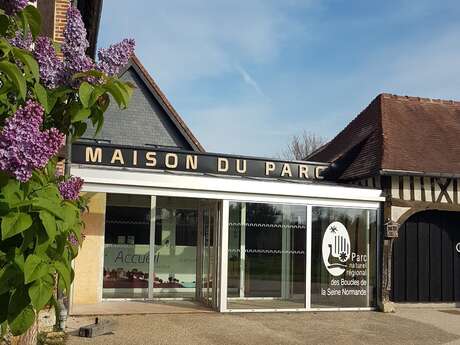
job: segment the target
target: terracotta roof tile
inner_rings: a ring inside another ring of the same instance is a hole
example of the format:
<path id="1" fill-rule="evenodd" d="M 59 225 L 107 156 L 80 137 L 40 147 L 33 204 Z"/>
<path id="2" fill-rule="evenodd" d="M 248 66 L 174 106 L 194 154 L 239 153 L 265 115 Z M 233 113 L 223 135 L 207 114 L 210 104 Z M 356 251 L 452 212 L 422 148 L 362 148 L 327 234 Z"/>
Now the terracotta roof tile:
<path id="1" fill-rule="evenodd" d="M 309 160 L 328 162 L 334 163 L 335 171 L 335 177 L 341 179 L 357 179 L 376 175 L 382 170 L 397 170 L 429 174 L 460 174 L 460 102 L 448 100 L 444 100 L 386 94 L 380 94 L 345 128 L 333 139 L 328 143 L 308 157 Z"/>

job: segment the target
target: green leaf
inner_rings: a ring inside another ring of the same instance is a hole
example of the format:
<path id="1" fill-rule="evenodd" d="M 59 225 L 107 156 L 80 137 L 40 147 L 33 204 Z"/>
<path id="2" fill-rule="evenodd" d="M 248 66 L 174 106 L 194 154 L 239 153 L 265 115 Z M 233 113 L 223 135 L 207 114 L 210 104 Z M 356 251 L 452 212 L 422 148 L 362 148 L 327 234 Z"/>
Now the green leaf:
<path id="1" fill-rule="evenodd" d="M 62 207 L 64 217 L 65 225 L 67 229 L 71 229 L 77 222 L 81 218 L 79 217 L 80 213 L 79 210 L 76 206 L 69 202 L 65 202 Z"/>
<path id="2" fill-rule="evenodd" d="M 78 140 L 86 131 L 87 130 L 87 126 L 86 122 L 78 122 L 74 124 L 74 129 L 72 137 L 72 141 L 74 142 Z"/>
<path id="3" fill-rule="evenodd" d="M 98 100 L 100 96 L 101 96 L 106 93 L 106 91 L 104 87 L 96 85 L 94 88 L 93 92 L 91 93 L 91 97 L 89 101 L 89 107 L 93 106 Z"/>
<path id="4" fill-rule="evenodd" d="M 103 72 L 95 70 L 90 70 L 90 71 L 75 73 L 72 77 L 73 80 L 84 77 L 91 77 L 102 78 L 106 75 Z"/>
<path id="5" fill-rule="evenodd" d="M 4 38 L 1 38 L 0 41 L 0 52 L 1 50 L 3 54 L 1 55 L 6 56 L 10 53 L 10 52 L 12 48 L 11 44 Z M 4 18 L 4 16 L 0 16 L 0 21 L 1 23 L 1 18 Z"/>
<path id="6" fill-rule="evenodd" d="M 35 94 L 38 100 L 43 106 L 44 107 L 46 112 L 49 113 L 51 112 L 52 108 L 50 109 L 48 102 L 48 95 L 46 90 L 40 83 L 36 83 L 34 86 L 34 88 Z"/>
<path id="7" fill-rule="evenodd" d="M 31 226 L 30 228 L 22 233 L 23 237 L 23 240 L 20 249 L 23 252 L 27 251 L 28 249 L 32 249 L 33 247 L 34 242 L 35 238 L 34 226 Z"/>
<path id="8" fill-rule="evenodd" d="M 0 35 L 5 35 L 9 27 L 9 21 L 8 16 L 2 14 L 1 16 L 0 14 Z"/>
<path id="9" fill-rule="evenodd" d="M 42 277 L 48 273 L 48 269 L 47 265 L 42 258 L 36 255 L 32 254 L 27 257 L 24 268 L 25 279 L 25 283 L 27 284 L 36 280 Z"/>
<path id="10" fill-rule="evenodd" d="M 69 269 L 63 262 L 59 261 L 54 261 L 54 266 L 59 275 L 59 278 L 63 280 L 62 281 L 67 292 L 70 291 L 71 279 L 71 274 Z"/>
<path id="11" fill-rule="evenodd" d="M 22 232 L 28 229 L 32 224 L 32 219 L 30 215 L 25 213 L 19 212 L 11 212 L 2 218 L 1 226 L 2 236 L 2 240 L 4 240 Z"/>
<path id="12" fill-rule="evenodd" d="M 8 320 L 9 326 L 13 335 L 20 335 L 24 333 L 28 330 L 35 320 L 35 313 L 33 309 L 32 305 L 30 305 L 30 299 L 26 291 L 26 287 L 22 287 L 15 290 L 10 298 L 8 309 Z"/>
<path id="13" fill-rule="evenodd" d="M 6 61 L 0 61 L 0 71 L 2 71 L 12 82 L 15 86 L 21 98 L 24 99 L 26 98 L 26 81 L 19 68 L 14 64 L 10 62 Z"/>
<path id="14" fill-rule="evenodd" d="M 13 47 L 13 53 L 15 57 L 19 60 L 28 68 L 32 75 L 35 79 L 37 82 L 39 79 L 39 66 L 37 62 L 33 56 L 30 53 L 18 48 Z"/>
<path id="15" fill-rule="evenodd" d="M 53 239 L 50 239 L 43 226 L 37 226 L 37 229 L 35 230 L 36 236 L 35 253 L 39 255 L 44 255 L 48 250 L 53 242 Z"/>
<path id="16" fill-rule="evenodd" d="M 23 283 L 22 278 L 22 272 L 13 264 L 8 264 L 0 270 L 0 294 L 3 294 L 9 291 L 19 284 Z"/>
<path id="17" fill-rule="evenodd" d="M 5 199 L 10 205 L 18 203 L 24 200 L 23 192 L 21 190 L 19 181 L 9 178 L 8 183 L 1 188 L 1 192 L 3 195 Z"/>
<path id="18" fill-rule="evenodd" d="M 10 295 L 9 293 L 5 293 L 1 295 L 0 296 L 0 324 L 7 320 L 8 312 L 8 307 L 9 303 Z"/>
<path id="19" fill-rule="evenodd" d="M 49 238 L 53 240 L 56 235 L 56 221 L 55 217 L 48 212 L 43 210 L 39 212 L 39 217 L 44 227 Z"/>
<path id="20" fill-rule="evenodd" d="M 40 32 L 41 28 L 41 18 L 40 14 L 38 10 L 35 6 L 29 5 L 22 12 L 24 16 L 27 20 L 29 27 L 33 37 L 36 38 Z"/>
<path id="21" fill-rule="evenodd" d="M 117 103 L 120 109 L 124 109 L 127 107 L 128 97 L 124 89 L 121 88 L 118 83 L 112 82 L 108 82 L 105 86 L 107 90 L 113 97 Z"/>
<path id="22" fill-rule="evenodd" d="M 87 82 L 85 80 L 80 86 L 79 91 L 79 95 L 81 102 L 85 108 L 89 108 L 90 106 L 90 101 L 93 90 L 94 92 L 94 87 Z"/>
<path id="23" fill-rule="evenodd" d="M 87 119 L 91 114 L 91 110 L 86 108 L 81 108 L 83 109 L 80 109 L 72 116 L 71 123 L 79 122 Z"/>
<path id="24" fill-rule="evenodd" d="M 36 197 L 38 198 L 33 198 L 33 206 L 38 209 L 41 210 L 45 210 L 49 212 L 55 216 L 63 220 L 64 220 L 64 217 L 60 204 L 51 200 L 49 200 L 44 197 Z"/>
<path id="25" fill-rule="evenodd" d="M 50 300 L 53 293 L 53 281 L 51 276 L 47 275 L 42 278 L 35 281 L 29 288 L 28 293 L 32 304 L 34 308 L 38 311 L 44 308 L 45 306 Z"/>
<path id="26" fill-rule="evenodd" d="M 126 95 L 126 105 L 127 107 L 134 91 L 135 87 L 132 83 L 128 82 L 123 82 L 119 80 L 117 80 L 117 84 L 119 85 L 121 89 L 123 89 Z"/>

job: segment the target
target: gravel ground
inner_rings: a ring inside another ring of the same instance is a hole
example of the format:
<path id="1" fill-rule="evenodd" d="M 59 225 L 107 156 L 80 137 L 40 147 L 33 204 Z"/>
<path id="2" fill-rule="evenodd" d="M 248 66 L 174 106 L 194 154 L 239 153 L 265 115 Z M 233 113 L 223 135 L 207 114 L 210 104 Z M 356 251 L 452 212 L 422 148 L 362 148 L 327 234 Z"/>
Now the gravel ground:
<path id="1" fill-rule="evenodd" d="M 262 345 L 279 344 L 287 345 L 294 344 L 335 344 L 342 345 L 351 344 L 355 345 L 362 344 L 444 344 L 449 342 L 453 344 L 460 340 L 460 336 L 438 328 L 428 323 L 414 320 L 410 318 L 376 312 L 320 312 L 316 313 L 278 313 L 226 314 L 212 313 L 137 315 L 107 317 L 103 318 L 114 320 L 116 324 L 113 333 L 93 338 L 80 338 L 71 334 L 68 344 L 138 345 L 165 344 L 172 345 L 217 344 L 221 345 L 240 344 Z M 69 322 L 69 326 L 75 328 L 92 322 L 87 318 L 72 318 Z M 456 323 L 460 321 L 460 315 L 450 315 Z"/>

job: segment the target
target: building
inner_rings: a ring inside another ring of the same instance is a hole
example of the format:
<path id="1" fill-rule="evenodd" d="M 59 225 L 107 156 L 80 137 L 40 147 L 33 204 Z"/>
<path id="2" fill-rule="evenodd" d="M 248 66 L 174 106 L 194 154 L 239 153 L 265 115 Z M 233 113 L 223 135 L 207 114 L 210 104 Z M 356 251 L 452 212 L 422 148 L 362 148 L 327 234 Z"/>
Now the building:
<path id="1" fill-rule="evenodd" d="M 326 179 L 382 189 L 386 199 L 383 210 L 384 221 L 387 225 L 384 231 L 381 292 L 383 305 L 391 310 L 394 306 L 388 301 L 401 302 L 458 302 L 460 298 L 460 231 L 458 178 L 460 170 L 458 135 L 460 131 L 460 102 L 381 94 L 329 143 L 310 155 L 308 159 L 330 163 L 330 168 L 326 175 Z"/>
<path id="2" fill-rule="evenodd" d="M 86 239 L 74 264 L 75 272 L 71 301 L 73 310 L 77 313 L 79 305 L 96 304 L 113 299 L 170 300 L 192 299 L 220 311 L 240 311 L 281 310 L 292 311 L 330 309 L 374 309 L 377 304 L 377 232 L 382 199 L 381 190 L 323 181 L 321 175 L 327 164 L 311 162 L 292 162 L 252 157 L 207 153 L 135 56 L 119 77 L 136 85 L 131 105 L 125 112 L 109 107 L 104 128 L 97 139 L 83 138 L 72 147 L 72 173 L 85 179 L 84 191 L 89 199 L 89 212 L 84 215 Z"/>
<path id="3" fill-rule="evenodd" d="M 393 309 L 392 302 L 459 301 L 458 263 L 459 240 L 455 231 L 458 215 L 452 211 L 458 211 L 458 190 L 455 136 L 457 132 L 458 103 L 381 94 L 336 137 L 305 160 L 298 162 L 210 153 L 205 150 L 138 59 L 134 57 L 119 77 L 136 85 L 130 107 L 123 112 L 114 107 L 108 108 L 104 128 L 96 139 L 89 133 L 72 147 L 72 173 L 85 179 L 84 192 L 89 200 L 89 212 L 85 213 L 85 239 L 79 255 L 74 263 L 75 275 L 71 293 L 71 312 L 78 313 L 79 307 L 90 304 L 99 305 L 112 300 L 178 300 L 189 299 L 223 312 L 337 310 Z M 102 1 L 87 2 L 80 0 L 76 5 L 82 10 L 91 43 L 90 51 L 94 54 Z M 55 27 L 49 29 L 58 40 L 56 29 L 63 25 L 62 9 L 69 4 L 66 0 L 53 1 L 54 11 L 47 9 Z"/>

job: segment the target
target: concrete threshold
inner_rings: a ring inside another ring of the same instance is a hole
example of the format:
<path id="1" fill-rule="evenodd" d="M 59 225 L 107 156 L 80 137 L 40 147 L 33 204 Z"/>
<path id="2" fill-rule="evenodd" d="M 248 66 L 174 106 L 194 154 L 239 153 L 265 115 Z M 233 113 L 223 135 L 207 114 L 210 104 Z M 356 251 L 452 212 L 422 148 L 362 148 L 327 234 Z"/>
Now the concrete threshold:
<path id="1" fill-rule="evenodd" d="M 84 316 L 117 315 L 130 315 L 135 314 L 139 315 L 144 314 L 181 314 L 204 313 L 211 313 L 215 311 L 199 303 L 191 301 L 108 301 L 104 301 L 96 304 L 83 304 L 75 305 L 71 308 L 70 315 L 73 316 Z"/>
<path id="2" fill-rule="evenodd" d="M 445 309 L 460 308 L 460 303 L 457 303 L 453 302 L 451 303 L 395 303 L 396 311 L 398 310 L 407 309 Z"/>

